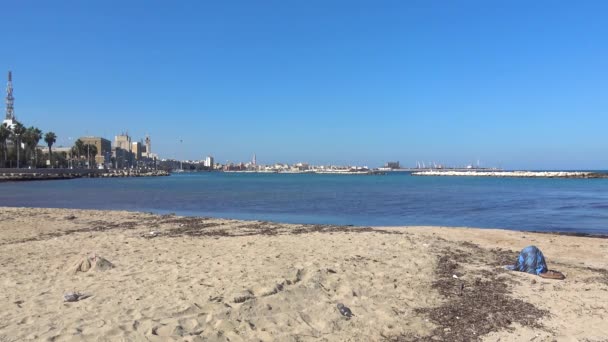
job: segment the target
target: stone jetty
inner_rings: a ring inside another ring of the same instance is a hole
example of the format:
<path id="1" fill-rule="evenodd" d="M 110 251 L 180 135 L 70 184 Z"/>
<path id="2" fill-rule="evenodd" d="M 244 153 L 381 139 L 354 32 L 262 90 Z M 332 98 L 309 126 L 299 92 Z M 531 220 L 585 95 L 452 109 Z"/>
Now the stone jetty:
<path id="1" fill-rule="evenodd" d="M 449 176 L 494 177 L 506 177 L 529 178 L 576 178 L 580 179 L 603 178 L 608 178 L 608 174 L 606 173 L 589 172 L 581 171 L 477 171 L 473 170 L 467 171 L 449 171 L 433 170 L 431 171 L 413 172 L 412 176 Z"/>
<path id="2" fill-rule="evenodd" d="M 0 182 L 13 181 L 51 180 L 55 180 L 81 178 L 103 178 L 126 177 L 144 177 L 167 176 L 171 175 L 167 171 L 159 170 L 99 170 L 77 169 L 0 169 Z"/>

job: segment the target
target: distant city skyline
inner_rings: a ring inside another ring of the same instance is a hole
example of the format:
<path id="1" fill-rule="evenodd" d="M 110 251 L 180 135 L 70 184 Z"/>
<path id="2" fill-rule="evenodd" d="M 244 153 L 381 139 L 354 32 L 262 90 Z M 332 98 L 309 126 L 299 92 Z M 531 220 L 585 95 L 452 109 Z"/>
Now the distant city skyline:
<path id="1" fill-rule="evenodd" d="M 80 136 L 99 136 L 110 140 L 126 129 L 132 137 L 153 136 L 155 152 L 162 158 L 201 160 L 211 154 L 219 163 L 249 161 L 254 153 L 258 164 L 297 163 L 380 166 L 389 161 L 400 161 L 402 166 L 415 166 L 417 162 L 433 162 L 454 166 L 482 162 L 482 166 L 512 169 L 608 169 L 608 58 L 606 2 L 558 3 L 548 1 L 496 3 L 480 1 L 409 1 L 354 2 L 347 1 L 199 3 L 186 1 L 177 3 L 120 2 L 79 3 L 59 1 L 51 3 L 9 2 L 3 6 L 5 31 L 0 58 L 2 74 L 12 70 L 15 118 L 27 125 L 34 125 L 58 134 L 57 146 L 70 145 Z"/>

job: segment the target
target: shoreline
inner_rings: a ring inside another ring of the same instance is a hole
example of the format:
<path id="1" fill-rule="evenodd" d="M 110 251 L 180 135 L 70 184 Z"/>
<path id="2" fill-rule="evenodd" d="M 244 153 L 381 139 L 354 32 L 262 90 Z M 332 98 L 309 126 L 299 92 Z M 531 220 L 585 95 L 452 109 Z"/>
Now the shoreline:
<path id="1" fill-rule="evenodd" d="M 561 236 L 583 237 L 588 238 L 608 239 L 608 234 L 594 234 L 590 233 L 574 232 L 552 231 L 519 231 L 522 232 L 529 232 L 537 234 L 562 235 Z M 480 229 L 478 228 L 471 228 L 474 229 Z"/>
<path id="2" fill-rule="evenodd" d="M 251 222 L 264 222 L 279 225 L 329 226 L 358 229 L 359 228 L 384 229 L 406 229 L 409 227 L 430 227 L 446 229 L 468 229 L 485 231 L 492 230 L 512 232 L 542 234 L 564 236 L 581 237 L 603 239 L 608 239 L 608 232 L 591 232 L 591 230 L 583 231 L 549 230 L 544 231 L 533 228 L 526 229 L 522 229 L 503 227 L 477 226 L 453 225 L 409 225 L 405 224 L 395 225 L 385 225 L 338 223 L 308 222 L 285 221 L 259 218 L 238 218 L 221 215 L 217 216 L 211 213 L 205 214 L 197 214 L 189 212 L 183 212 L 167 210 L 150 211 L 152 210 L 123 209 L 105 208 L 101 209 L 87 208 L 53 207 L 33 206 L 20 206 L 0 205 L 0 211 L 2 208 L 21 209 L 50 209 L 63 210 L 86 211 L 92 210 L 111 213 L 116 211 L 137 214 L 141 214 L 161 216 L 171 216 L 191 218 L 204 218 L 216 220 Z"/>
<path id="3" fill-rule="evenodd" d="M 428 227 L 446 229 L 466 229 L 486 231 L 495 230 L 509 232 L 529 233 L 550 235 L 580 237 L 603 239 L 608 239 L 608 233 L 602 232 L 576 231 L 554 230 L 548 230 L 544 231 L 540 230 L 499 227 L 470 226 L 426 225 L 381 225 L 347 224 L 304 222 L 292 222 L 269 219 L 239 218 L 235 218 L 228 216 L 209 214 L 205 215 L 201 214 L 184 213 L 167 210 L 154 211 L 146 210 L 120 209 L 102 209 L 80 208 L 58 207 L 42 207 L 20 206 L 0 206 L 0 210 L 4 209 L 43 209 L 56 210 L 89 211 L 91 210 L 112 213 L 113 212 L 124 212 L 136 214 L 141 214 L 161 216 L 170 216 L 190 218 L 202 218 L 218 220 L 249 222 L 264 222 L 279 225 L 325 226 L 330 226 L 357 229 L 363 228 L 380 229 L 408 229 L 408 227 Z"/>
<path id="4" fill-rule="evenodd" d="M 492 229 L 429 227 L 352 227 L 329 225 L 308 225 L 168 215 L 123 211 L 0 207 L 0 275 L 5 281 L 0 284 L 1 321 L 0 338 L 89 340 L 96 338 L 138 340 L 290 341 L 320 339 L 330 341 L 359 340 L 498 340 L 502 341 L 572 339 L 600 340 L 608 334 L 603 317 L 608 310 L 608 303 L 602 300 L 608 290 L 608 263 L 605 257 L 608 246 L 605 239 Z M 522 248 L 533 243 L 543 251 L 550 269 L 556 269 L 566 274 L 566 281 L 554 281 L 523 273 L 505 271 L 501 266 L 513 262 Z M 114 265 L 112 269 L 73 273 L 73 264 L 90 253 L 104 257 Z M 69 291 L 78 291 L 91 296 L 76 303 L 63 303 L 63 294 Z M 349 319 L 340 314 L 336 304 L 348 306 L 355 315 Z"/>

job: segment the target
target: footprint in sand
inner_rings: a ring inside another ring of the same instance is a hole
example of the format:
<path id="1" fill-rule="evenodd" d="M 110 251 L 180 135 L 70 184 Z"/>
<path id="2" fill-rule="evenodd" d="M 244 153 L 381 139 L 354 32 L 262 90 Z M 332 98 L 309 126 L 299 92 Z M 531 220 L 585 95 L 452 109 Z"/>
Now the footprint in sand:
<path id="1" fill-rule="evenodd" d="M 170 324 L 171 325 L 165 325 L 157 326 L 153 327 L 151 331 L 152 335 L 163 337 L 167 337 L 174 336 L 174 337 L 181 336 L 179 337 L 183 336 L 187 333 L 186 332 L 182 326 Z"/>

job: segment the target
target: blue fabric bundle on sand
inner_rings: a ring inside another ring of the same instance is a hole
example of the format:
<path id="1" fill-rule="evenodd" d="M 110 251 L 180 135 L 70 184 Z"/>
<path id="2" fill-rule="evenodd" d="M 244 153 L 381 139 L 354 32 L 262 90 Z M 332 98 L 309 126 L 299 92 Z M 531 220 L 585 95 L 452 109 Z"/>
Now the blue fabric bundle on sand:
<path id="1" fill-rule="evenodd" d="M 548 270 L 544 256 L 540 250 L 535 246 L 528 246 L 521 251 L 518 257 L 516 264 L 507 266 L 507 269 L 517 271 L 524 272 L 537 275 L 547 272 Z"/>

